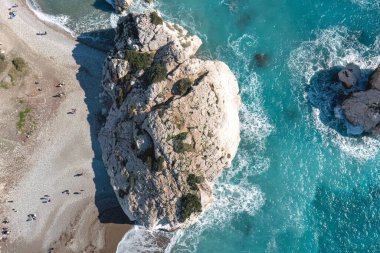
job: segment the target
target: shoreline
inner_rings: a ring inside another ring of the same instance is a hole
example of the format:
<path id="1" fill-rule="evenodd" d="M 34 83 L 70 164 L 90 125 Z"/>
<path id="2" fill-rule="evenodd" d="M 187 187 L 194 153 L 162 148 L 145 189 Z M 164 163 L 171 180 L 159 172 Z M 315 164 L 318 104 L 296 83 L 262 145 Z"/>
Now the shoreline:
<path id="1" fill-rule="evenodd" d="M 1 3 L 0 17 L 1 31 L 16 51 L 26 56 L 31 65 L 40 68 L 45 68 L 40 63 L 44 63 L 53 70 L 45 72 L 57 81 L 63 80 L 68 84 L 65 88 L 66 95 L 48 120 L 39 124 L 39 128 L 33 136 L 33 141 L 21 145 L 19 149 L 25 151 L 24 165 L 16 172 L 21 176 L 16 178 L 1 171 L 12 186 L 6 189 L 1 189 L 1 218 L 6 217 L 10 222 L 8 226 L 11 232 L 7 241 L 0 243 L 0 252 L 42 252 L 53 246 L 56 252 L 80 252 L 89 247 L 95 252 L 109 252 L 116 249 L 118 243 L 127 231 L 133 227 L 114 206 L 118 206 L 113 190 L 110 186 L 106 172 L 102 166 L 101 155 L 96 143 L 96 129 L 100 126 L 96 122 L 96 113 L 100 109 L 97 100 L 97 89 L 99 88 L 101 63 L 106 55 L 102 52 L 78 42 L 76 38 L 38 18 L 24 1 L 16 0 L 11 2 L 7 0 Z M 19 5 L 16 19 L 7 19 L 7 9 L 15 2 Z M 69 188 L 71 192 L 83 190 L 82 194 L 66 196 L 60 192 Z M 36 213 L 38 218 L 35 222 L 26 222 L 27 213 Z M 51 198 L 51 203 L 41 203 L 40 198 L 47 193 Z M 46 37 L 36 36 L 36 33 L 43 30 L 49 31 Z M 74 117 L 66 113 L 75 107 L 78 111 Z M 72 176 L 83 170 L 85 175 L 79 179 Z M 102 217 L 103 211 L 115 213 L 106 218 Z M 54 93 L 43 98 L 50 101 Z M 47 83 L 46 79 L 44 85 L 49 88 L 52 83 Z M 27 80 L 27 86 L 31 85 L 31 80 Z M 15 155 L 20 150 L 12 150 Z M 17 214 L 12 208 L 18 209 Z"/>

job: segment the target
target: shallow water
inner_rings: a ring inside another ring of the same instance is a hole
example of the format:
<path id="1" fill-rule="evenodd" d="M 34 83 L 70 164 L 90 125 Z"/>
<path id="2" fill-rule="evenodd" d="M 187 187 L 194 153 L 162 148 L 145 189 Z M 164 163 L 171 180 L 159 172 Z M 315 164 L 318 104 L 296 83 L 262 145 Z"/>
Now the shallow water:
<path id="1" fill-rule="evenodd" d="M 366 69 L 374 69 L 380 62 L 380 0 L 348 0 L 194 0 L 190 1 L 160 0 L 158 7 L 166 18 L 183 25 L 193 33 L 198 34 L 204 42 L 199 55 L 225 61 L 238 77 L 244 105 L 241 112 L 242 142 L 232 167 L 224 172 L 215 186 L 216 200 L 212 208 L 204 213 L 198 223 L 189 229 L 174 235 L 168 252 L 372 252 L 380 252 L 380 192 L 379 155 L 380 141 L 369 137 L 357 138 L 344 137 L 326 125 L 318 110 L 312 107 L 308 100 L 307 93 L 312 77 L 321 70 L 354 62 Z M 73 1 L 38 0 L 41 9 L 50 14 L 64 16 L 70 19 L 65 24 L 77 33 L 99 28 L 105 28 L 115 24 L 116 17 L 107 10 L 94 6 L 94 0 Z M 119 248 L 119 252 L 154 252 L 158 247 L 147 232 L 136 230 L 129 234 Z M 260 53 L 268 55 L 266 65 L 256 61 L 255 55 Z M 93 13 L 100 13 L 100 20 L 90 18 Z M 134 9 L 140 10 L 144 7 L 138 1 Z"/>

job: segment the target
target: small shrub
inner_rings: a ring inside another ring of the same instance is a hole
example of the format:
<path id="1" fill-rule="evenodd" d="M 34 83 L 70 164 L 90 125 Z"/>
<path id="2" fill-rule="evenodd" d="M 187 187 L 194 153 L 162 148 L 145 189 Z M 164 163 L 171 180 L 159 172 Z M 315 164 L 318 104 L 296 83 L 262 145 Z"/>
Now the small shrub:
<path id="1" fill-rule="evenodd" d="M 137 72 L 137 71 L 145 69 L 149 67 L 152 63 L 153 59 L 153 55 L 150 53 L 134 51 L 135 50 L 127 50 L 126 53 L 125 58 L 128 62 L 130 65 L 133 72 Z"/>
<path id="2" fill-rule="evenodd" d="M 5 56 L 2 54 L 0 54 L 0 73 L 4 72 L 6 69 L 8 64 L 7 63 L 5 59 Z"/>
<path id="3" fill-rule="evenodd" d="M 31 112 L 31 108 L 29 107 L 26 108 L 18 114 L 19 119 L 17 123 L 17 129 L 20 131 L 24 129 L 26 122 L 27 115 Z"/>
<path id="4" fill-rule="evenodd" d="M 150 18 L 151 22 L 152 23 L 157 26 L 158 25 L 162 25 L 163 23 L 163 19 L 156 13 L 158 12 L 153 12 L 150 14 Z"/>
<path id="5" fill-rule="evenodd" d="M 179 153 L 192 152 L 194 149 L 192 145 L 187 143 L 183 143 L 182 141 L 180 142 L 175 142 L 173 146 L 173 148 L 174 152 Z"/>
<path id="6" fill-rule="evenodd" d="M 12 60 L 12 63 L 14 67 L 15 67 L 17 71 L 23 71 L 26 67 L 27 65 L 23 58 L 19 57 L 17 57 Z"/>
<path id="7" fill-rule="evenodd" d="M 204 182 L 204 178 L 201 176 L 197 176 L 194 174 L 189 174 L 187 180 L 188 185 L 189 185 L 192 190 L 196 190 L 198 189 L 197 184 L 199 184 L 203 182 Z"/>
<path id="8" fill-rule="evenodd" d="M 196 195 L 192 194 L 188 194 L 184 196 L 181 201 L 182 213 L 182 219 L 183 221 L 187 219 L 194 213 L 198 213 L 202 211 L 201 198 Z"/>
<path id="9" fill-rule="evenodd" d="M 164 157 L 160 156 L 157 158 L 157 160 L 156 171 L 160 172 L 163 171 L 164 167 L 164 161 L 165 163 Z"/>
<path id="10" fill-rule="evenodd" d="M 172 136 L 173 140 L 178 141 L 182 141 L 186 139 L 188 133 L 187 132 L 183 132 L 179 134 L 173 137 Z"/>
<path id="11" fill-rule="evenodd" d="M 150 147 L 141 154 L 137 156 L 146 163 L 151 170 L 153 166 L 154 161 L 155 163 L 155 159 L 154 148 L 152 147 Z"/>
<path id="12" fill-rule="evenodd" d="M 118 96 L 116 98 L 116 103 L 118 107 L 120 107 L 124 101 L 124 100 L 126 96 L 125 92 L 124 91 L 122 87 L 120 90 L 119 88 Z"/>
<path id="13" fill-rule="evenodd" d="M 173 148 L 174 152 L 179 153 L 192 152 L 194 149 L 192 145 L 187 143 L 182 142 L 186 139 L 188 133 L 187 132 L 183 132 L 173 137 L 171 137 L 173 141 Z"/>
<path id="14" fill-rule="evenodd" d="M 191 87 L 193 83 L 189 78 L 185 78 L 176 82 L 173 86 L 172 90 L 172 94 L 182 96 L 186 94 L 189 90 Z"/>
<path id="15" fill-rule="evenodd" d="M 0 84 L 0 88 L 5 89 L 9 89 L 12 85 L 11 84 L 7 82 L 1 81 Z"/>
<path id="16" fill-rule="evenodd" d="M 165 80 L 167 75 L 167 70 L 165 66 L 161 63 L 162 64 L 155 64 L 152 66 L 146 69 L 145 75 L 145 79 L 149 84 L 159 82 Z"/>

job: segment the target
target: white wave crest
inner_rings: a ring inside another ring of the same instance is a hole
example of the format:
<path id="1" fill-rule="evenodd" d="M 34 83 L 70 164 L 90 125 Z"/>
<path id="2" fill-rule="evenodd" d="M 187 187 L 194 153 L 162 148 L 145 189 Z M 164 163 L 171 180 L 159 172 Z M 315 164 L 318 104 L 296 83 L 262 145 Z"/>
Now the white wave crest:
<path id="1" fill-rule="evenodd" d="M 41 20 L 50 23 L 67 32 L 72 35 L 75 33 L 70 29 L 67 26 L 70 20 L 70 17 L 66 15 L 50 15 L 42 12 L 41 8 L 40 7 L 35 1 L 31 0 L 27 0 L 26 2 L 30 10 L 32 10 L 37 17 Z"/>
<path id="2" fill-rule="evenodd" d="M 173 234 L 160 231 L 149 231 L 143 227 L 137 226 L 133 226 L 135 227 L 126 234 L 118 245 L 116 253 L 146 253 L 153 252 L 151 253 L 159 252 L 163 252 L 170 239 Z"/>
<path id="3" fill-rule="evenodd" d="M 198 222 L 192 227 L 186 230 L 179 231 L 175 234 L 165 252 L 177 252 L 175 253 L 195 252 L 199 243 L 200 237 L 204 230 L 210 227 L 217 227 L 222 230 L 231 225 L 229 222 L 233 213 L 240 213 L 245 212 L 252 216 L 264 205 L 265 201 L 264 195 L 257 186 L 253 186 L 245 181 L 246 182 L 235 185 L 228 183 L 217 183 L 214 190 L 215 192 L 216 198 L 211 208 L 201 215 Z"/>
<path id="4" fill-rule="evenodd" d="M 319 71 L 328 69 L 337 66 L 344 66 L 352 62 L 358 65 L 363 69 L 373 69 L 377 67 L 380 62 L 379 48 L 380 40 L 378 36 L 373 45 L 369 47 L 359 42 L 360 33 L 350 31 L 345 27 L 337 26 L 328 29 L 316 31 L 315 35 L 316 39 L 302 43 L 300 47 L 291 52 L 288 65 L 294 79 L 295 83 L 303 84 L 305 86 L 309 85 L 311 78 Z M 343 136 L 334 130 L 324 125 L 319 118 L 319 111 L 313 108 L 313 115 L 311 118 L 315 126 L 322 134 L 325 146 L 331 143 L 339 147 L 342 152 L 347 155 L 354 158 L 366 160 L 372 158 L 378 153 L 380 146 L 380 142 L 374 138 L 364 137 L 357 139 Z M 307 95 L 304 93 L 304 100 L 299 103 L 305 103 Z"/>
<path id="5" fill-rule="evenodd" d="M 322 139 L 324 145 L 329 145 L 329 141 L 330 142 L 339 147 L 344 153 L 351 157 L 362 160 L 367 160 L 372 158 L 376 156 L 380 149 L 380 141 L 376 139 L 370 137 L 352 138 L 345 137 L 337 133 L 336 131 L 322 123 L 319 116 L 320 113 L 318 109 L 313 108 L 313 117 L 315 124 L 316 128 L 323 134 Z"/>
<path id="6" fill-rule="evenodd" d="M 363 8 L 368 9 L 375 9 L 379 11 L 380 11 L 380 1 L 378 0 L 351 0 L 351 2 L 358 5 Z"/>

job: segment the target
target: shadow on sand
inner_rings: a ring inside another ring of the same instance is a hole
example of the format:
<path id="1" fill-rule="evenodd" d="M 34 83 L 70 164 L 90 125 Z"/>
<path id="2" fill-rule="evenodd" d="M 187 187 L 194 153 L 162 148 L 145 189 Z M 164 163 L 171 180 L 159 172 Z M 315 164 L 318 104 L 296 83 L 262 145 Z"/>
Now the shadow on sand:
<path id="1" fill-rule="evenodd" d="M 102 65 L 106 55 L 106 51 L 97 49 L 102 47 L 93 48 L 79 42 L 72 53 L 73 56 L 80 68 L 76 76 L 85 94 L 85 100 L 88 110 L 88 121 L 90 126 L 92 145 L 92 147 L 94 154 L 92 165 L 94 172 L 94 181 L 96 189 L 95 198 L 95 203 L 99 213 L 99 218 L 101 223 L 132 224 L 122 210 L 117 200 L 114 192 L 110 184 L 110 180 L 102 161 L 100 144 L 97 137 L 102 123 L 99 116 L 102 108 L 101 104 L 99 101 L 99 95 L 102 90 L 101 85 Z M 84 35 L 89 36 L 90 32 Z M 98 34 L 99 32 L 94 33 Z"/>
<path id="2" fill-rule="evenodd" d="M 338 74 L 343 68 L 341 65 L 328 69 L 316 72 L 314 76 L 311 78 L 309 86 L 306 89 L 308 102 L 314 107 L 319 109 L 320 114 L 319 116 L 322 123 L 331 128 L 332 128 L 342 135 L 345 136 L 355 137 L 347 134 L 348 123 L 343 114 L 337 107 L 342 104 L 342 102 L 354 92 L 366 90 L 368 77 L 372 70 L 362 70 L 362 81 L 357 85 L 349 89 L 344 87 L 344 85 L 339 81 Z"/>

